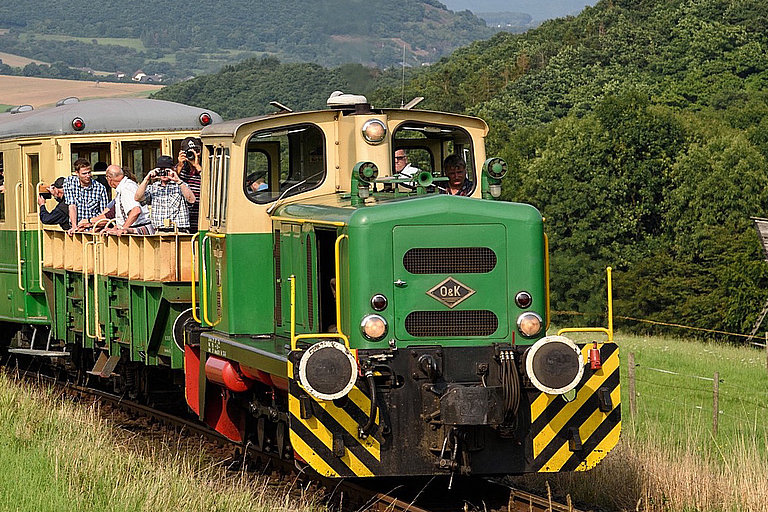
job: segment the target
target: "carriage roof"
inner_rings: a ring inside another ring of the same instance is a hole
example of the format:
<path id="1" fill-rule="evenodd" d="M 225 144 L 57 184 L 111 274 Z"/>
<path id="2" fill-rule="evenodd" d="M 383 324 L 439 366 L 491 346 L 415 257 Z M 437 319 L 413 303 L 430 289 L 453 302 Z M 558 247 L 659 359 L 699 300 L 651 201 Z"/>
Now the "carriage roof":
<path id="1" fill-rule="evenodd" d="M 221 122 L 222 118 L 215 112 L 200 108 L 162 100 L 113 98 L 91 100 L 60 105 L 55 107 L 25 112 L 0 114 L 0 140 L 25 137 L 85 134 L 200 130 L 202 126 L 200 119 L 201 114 L 206 113 L 210 114 L 213 123 Z M 72 123 L 75 118 L 83 119 L 85 125 L 82 130 L 75 130 Z"/>

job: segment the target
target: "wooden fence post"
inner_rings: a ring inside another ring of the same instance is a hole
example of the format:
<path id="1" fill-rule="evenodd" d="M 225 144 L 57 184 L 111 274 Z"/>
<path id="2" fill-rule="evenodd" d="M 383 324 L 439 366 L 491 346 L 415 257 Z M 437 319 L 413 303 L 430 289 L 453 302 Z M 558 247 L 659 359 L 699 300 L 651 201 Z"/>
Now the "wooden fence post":
<path id="1" fill-rule="evenodd" d="M 714 372 L 713 393 L 713 435 L 716 436 L 718 431 L 718 425 L 719 403 L 719 372 Z"/>
<path id="2" fill-rule="evenodd" d="M 635 356 L 633 352 L 630 352 L 628 359 L 628 368 L 629 388 L 629 392 L 630 412 L 632 419 L 636 414 L 636 402 L 635 379 Z"/>

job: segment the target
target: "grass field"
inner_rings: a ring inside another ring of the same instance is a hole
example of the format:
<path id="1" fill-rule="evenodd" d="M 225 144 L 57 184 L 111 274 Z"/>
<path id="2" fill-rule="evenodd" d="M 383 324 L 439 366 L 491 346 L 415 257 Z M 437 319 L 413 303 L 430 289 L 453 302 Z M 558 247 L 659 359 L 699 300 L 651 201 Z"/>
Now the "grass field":
<path id="1" fill-rule="evenodd" d="M 49 79 L 0 75 L 0 104 L 13 105 L 29 104 L 36 108 L 53 105 L 60 99 L 70 96 L 74 96 L 83 100 L 87 99 L 113 97 L 145 97 L 162 87 L 158 85 L 85 81 Z"/>
<path id="2" fill-rule="evenodd" d="M 765 477 L 768 457 L 768 374 L 764 349 L 683 340 L 676 338 L 617 335 L 616 339 L 621 351 L 622 431 L 619 446 L 592 472 L 546 477 L 525 477 L 526 484 L 543 490 L 546 480 L 561 494 L 571 494 L 574 499 L 592 505 L 599 504 L 610 510 L 695 510 L 708 511 L 743 510 L 768 512 L 768 481 Z M 637 414 L 632 418 L 629 407 L 628 356 L 631 352 L 635 355 Z M 713 432 L 713 379 L 715 371 L 719 373 L 718 432 Z"/>
<path id="3" fill-rule="evenodd" d="M 623 431 L 619 444 L 596 469 L 585 473 L 535 475 L 513 478 L 510 482 L 546 492 L 547 484 L 559 498 L 569 493 L 576 502 L 605 510 L 672 511 L 735 511 L 768 512 L 768 481 L 765 477 L 768 454 L 768 376 L 764 349 L 698 342 L 668 337 L 650 337 L 616 334 L 621 353 Z M 95 407 L 75 406 L 49 393 L 20 388 L 0 374 L 0 510 L 202 510 L 289 509 L 304 512 L 318 507 L 308 498 L 277 497 L 261 479 L 224 472 L 194 446 L 171 439 L 151 446 L 100 418 Z M 629 412 L 627 365 L 629 352 L 635 355 L 637 414 L 633 417 Z M 713 434 L 713 373 L 719 372 L 718 433 Z"/>
<path id="4" fill-rule="evenodd" d="M 3 52 L 0 52 L 0 59 L 3 63 L 12 67 L 23 67 L 30 63 L 41 64 L 49 64 L 42 61 L 31 59 L 17 55 Z"/>
<path id="5" fill-rule="evenodd" d="M 138 51 L 145 51 L 146 48 L 140 38 L 111 38 L 107 37 L 97 38 L 81 37 L 62 35 L 40 34 L 21 34 L 19 40 L 26 41 L 32 38 L 39 40 L 66 41 L 77 41 L 85 43 L 94 43 L 104 45 L 114 45 L 132 48 Z"/>
<path id="6" fill-rule="evenodd" d="M 32 511 L 125 512 L 142 510 L 189 511 L 291 510 L 305 512 L 318 509 L 311 496 L 304 496 L 300 489 L 274 486 L 264 477 L 237 472 L 228 472 L 202 450 L 198 442 L 166 437 L 153 441 L 137 437 L 128 429 L 108 423 L 100 416 L 97 405 L 76 405 L 50 392 L 18 387 L 3 373 L 0 380 L 0 511 Z"/>

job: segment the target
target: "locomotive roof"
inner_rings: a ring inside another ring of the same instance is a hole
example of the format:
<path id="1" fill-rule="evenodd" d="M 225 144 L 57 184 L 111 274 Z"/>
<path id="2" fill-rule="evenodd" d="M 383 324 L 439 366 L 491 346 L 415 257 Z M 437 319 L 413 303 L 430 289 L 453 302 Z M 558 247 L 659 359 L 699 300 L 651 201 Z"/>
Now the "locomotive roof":
<path id="1" fill-rule="evenodd" d="M 342 112 L 352 116 L 351 111 L 334 109 L 324 110 L 293 112 L 288 113 L 282 112 L 226 121 L 227 122 L 215 123 L 202 129 L 201 136 L 220 136 L 233 137 L 241 127 L 253 122 L 280 117 L 289 118 L 293 116 L 312 114 L 320 114 L 327 115 L 330 113 Z M 454 119 L 458 120 L 460 119 L 470 123 L 486 123 L 481 119 L 476 117 L 459 114 L 425 110 L 393 109 L 374 109 L 374 111 L 363 114 L 353 114 L 356 115 L 373 115 L 380 114 L 389 115 L 395 113 L 405 114 L 415 119 L 435 117 L 436 116 L 449 116 Z"/>
<path id="2" fill-rule="evenodd" d="M 221 116 L 215 112 L 197 107 L 161 100 L 126 98 L 112 98 L 91 100 L 61 105 L 50 108 L 25 112 L 0 114 L 0 139 L 49 135 L 92 134 L 118 132 L 139 132 L 201 130 L 200 115 L 206 112 L 210 114 L 214 124 L 222 121 Z M 84 129 L 78 131 L 73 128 L 72 120 L 80 117 L 85 123 Z"/>

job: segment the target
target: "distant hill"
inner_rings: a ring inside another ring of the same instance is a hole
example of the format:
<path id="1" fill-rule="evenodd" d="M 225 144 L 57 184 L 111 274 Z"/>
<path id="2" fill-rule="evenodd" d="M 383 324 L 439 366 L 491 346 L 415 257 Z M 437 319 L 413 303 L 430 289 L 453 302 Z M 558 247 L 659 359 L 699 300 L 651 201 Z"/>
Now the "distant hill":
<path id="1" fill-rule="evenodd" d="M 585 6 L 595 4 L 597 0 L 559 0 L 555 2 L 538 0 L 441 0 L 450 9 L 456 11 L 469 10 L 475 14 L 495 12 L 506 12 L 525 13 L 531 16 L 534 23 L 538 24 L 546 20 L 578 14 Z"/>
<path id="2" fill-rule="evenodd" d="M 468 12 L 453 13 L 437 0 L 382 0 L 376 3 L 357 0 L 317 0 L 310 2 L 279 0 L 167 0 L 163 2 L 140 0 L 127 3 L 122 0 L 101 0 L 96 9 L 93 2 L 83 0 L 21 0 L 0 4 L 0 29 L 11 29 L 0 37 L 0 51 L 49 62 L 61 61 L 72 66 L 131 73 L 142 66 L 147 73 L 166 73 L 179 77 L 211 70 L 253 55 L 271 55 L 288 62 L 312 62 L 327 66 L 353 62 L 384 68 L 402 63 L 404 47 L 407 66 L 415 66 L 436 61 L 460 46 L 489 37 L 494 33 L 481 19 Z"/>

